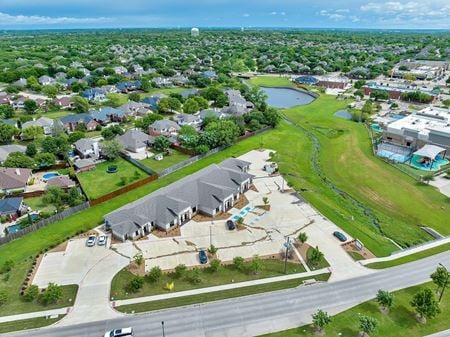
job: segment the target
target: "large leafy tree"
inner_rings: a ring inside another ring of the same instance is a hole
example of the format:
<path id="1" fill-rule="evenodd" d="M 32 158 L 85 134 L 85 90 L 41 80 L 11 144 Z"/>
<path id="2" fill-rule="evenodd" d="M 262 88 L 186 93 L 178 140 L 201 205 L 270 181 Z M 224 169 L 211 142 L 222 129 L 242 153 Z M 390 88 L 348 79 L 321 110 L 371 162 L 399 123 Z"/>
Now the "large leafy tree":
<path id="1" fill-rule="evenodd" d="M 168 138 L 162 135 L 158 136 L 157 136 L 154 141 L 154 147 L 157 151 L 161 152 L 165 152 L 169 147 L 170 146 L 170 142 Z"/>
<path id="2" fill-rule="evenodd" d="M 22 130 L 22 138 L 26 140 L 33 140 L 39 138 L 44 135 L 44 131 L 42 127 L 40 126 L 30 126 Z"/>
<path id="3" fill-rule="evenodd" d="M 38 107 L 37 103 L 34 100 L 28 99 L 24 101 L 24 107 L 25 111 L 29 114 L 34 114 L 36 111 Z"/>
<path id="4" fill-rule="evenodd" d="M 87 112 L 89 109 L 89 102 L 83 97 L 79 96 L 75 96 L 72 98 L 72 102 L 74 107 L 74 111 L 80 113 Z"/>
<path id="5" fill-rule="evenodd" d="M 3 164 L 5 167 L 20 168 L 32 168 L 34 167 L 34 163 L 33 159 L 20 152 L 14 152 L 9 154 L 7 158 Z"/>
<path id="6" fill-rule="evenodd" d="M 62 135 L 55 137 L 47 137 L 42 140 L 41 146 L 43 151 L 46 152 L 54 154 L 57 157 L 62 158 L 66 158 L 70 149 L 70 145 L 68 141 L 66 136 Z"/>
<path id="7" fill-rule="evenodd" d="M 14 126 L 9 124 L 0 124 L 0 143 L 4 144 L 9 143 L 11 142 L 13 137 L 19 134 L 20 131 Z"/>
<path id="8" fill-rule="evenodd" d="M 115 139 L 111 139 L 113 140 L 104 141 L 102 144 L 102 154 L 109 160 L 114 160 L 119 157 L 119 156 L 122 150 L 123 152 L 123 146 Z"/>
<path id="9" fill-rule="evenodd" d="M 162 120 L 164 118 L 162 115 L 154 113 L 149 113 L 146 115 L 141 119 L 140 119 L 135 122 L 135 126 L 140 128 L 145 132 L 147 132 L 150 125 L 154 123 L 154 122 L 158 120 Z"/>

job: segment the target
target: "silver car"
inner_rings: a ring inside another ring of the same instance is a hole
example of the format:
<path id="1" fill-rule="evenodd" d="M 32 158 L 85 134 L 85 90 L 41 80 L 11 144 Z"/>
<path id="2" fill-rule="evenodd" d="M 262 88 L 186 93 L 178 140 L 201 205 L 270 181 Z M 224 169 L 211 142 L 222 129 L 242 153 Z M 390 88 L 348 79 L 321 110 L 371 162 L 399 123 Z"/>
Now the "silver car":
<path id="1" fill-rule="evenodd" d="M 94 235 L 90 235 L 87 240 L 86 242 L 86 246 L 89 247 L 93 247 L 95 245 L 96 241 L 96 236 Z"/>
<path id="2" fill-rule="evenodd" d="M 97 244 L 98 246 L 102 246 L 106 245 L 107 239 L 108 238 L 104 235 L 100 235 L 102 236 L 99 236 L 97 240 Z"/>

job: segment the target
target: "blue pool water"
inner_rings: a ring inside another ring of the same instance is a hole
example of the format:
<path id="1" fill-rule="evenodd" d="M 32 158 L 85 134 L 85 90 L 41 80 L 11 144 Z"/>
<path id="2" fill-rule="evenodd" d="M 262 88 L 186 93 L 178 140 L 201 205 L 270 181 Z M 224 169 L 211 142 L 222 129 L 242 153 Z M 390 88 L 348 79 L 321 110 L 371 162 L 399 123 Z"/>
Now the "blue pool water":
<path id="1" fill-rule="evenodd" d="M 382 128 L 377 124 L 373 123 L 375 124 L 371 124 L 371 127 L 374 131 L 379 132 L 383 132 L 383 128 Z"/>
<path id="2" fill-rule="evenodd" d="M 448 164 L 449 160 L 446 159 L 441 156 L 436 157 L 436 160 L 431 162 L 432 163 L 421 163 L 419 160 L 423 157 L 414 155 L 411 160 L 410 165 L 421 170 L 433 171 L 437 171 L 438 170 L 443 166 Z"/>
<path id="3" fill-rule="evenodd" d="M 297 90 L 289 88 L 263 87 L 261 87 L 261 90 L 264 91 L 267 96 L 267 105 L 277 108 L 287 108 L 295 106 L 304 105 L 311 103 L 315 98 L 311 95 L 307 93 Z"/>
<path id="4" fill-rule="evenodd" d="M 386 115 L 391 118 L 399 120 L 400 119 L 402 119 L 406 116 L 395 114 L 391 114 L 393 113 Z"/>
<path id="5" fill-rule="evenodd" d="M 43 175 L 43 179 L 46 180 L 46 181 L 58 176 L 59 176 L 59 174 L 55 172 L 51 172 L 53 173 L 47 173 Z"/>
<path id="6" fill-rule="evenodd" d="M 14 225 L 7 227 L 7 231 L 9 234 L 14 233 L 15 233 L 21 230 L 21 226 L 17 224 L 15 225 Z"/>

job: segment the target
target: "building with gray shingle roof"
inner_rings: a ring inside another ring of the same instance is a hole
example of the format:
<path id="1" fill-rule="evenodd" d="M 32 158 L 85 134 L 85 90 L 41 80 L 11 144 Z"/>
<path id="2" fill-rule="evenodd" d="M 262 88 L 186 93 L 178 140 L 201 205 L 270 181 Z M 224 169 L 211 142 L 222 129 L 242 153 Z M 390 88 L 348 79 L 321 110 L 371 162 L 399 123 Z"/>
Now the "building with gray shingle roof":
<path id="1" fill-rule="evenodd" d="M 118 136 L 117 137 L 118 142 L 122 144 L 125 150 L 131 151 L 136 153 L 145 151 L 147 146 L 148 146 L 154 142 L 154 137 L 148 135 L 141 131 L 137 129 L 131 129 L 126 132 L 122 135 Z"/>
<path id="2" fill-rule="evenodd" d="M 121 240 L 133 239 L 147 234 L 155 227 L 167 231 L 190 220 L 194 214 L 201 213 L 213 216 L 230 209 L 238 199 L 240 195 L 249 189 L 253 176 L 248 173 L 249 162 L 231 158 L 217 165 L 211 165 L 168 186 L 158 190 L 105 216 L 105 228 L 110 229 L 115 237 Z"/>
<path id="3" fill-rule="evenodd" d="M 8 168 L 2 167 L 0 170 L 0 190 L 4 193 L 8 193 L 12 191 L 23 191 L 32 175 L 32 170 L 24 168 Z"/>

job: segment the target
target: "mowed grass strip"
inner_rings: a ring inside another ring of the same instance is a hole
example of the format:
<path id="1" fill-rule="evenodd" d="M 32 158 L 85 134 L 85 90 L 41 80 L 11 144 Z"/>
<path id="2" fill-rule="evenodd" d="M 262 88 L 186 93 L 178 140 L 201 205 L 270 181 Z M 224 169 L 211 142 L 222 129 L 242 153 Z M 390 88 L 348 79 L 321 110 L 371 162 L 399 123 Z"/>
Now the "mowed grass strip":
<path id="1" fill-rule="evenodd" d="M 125 289 L 135 275 L 124 269 L 117 274 L 112 281 L 111 290 L 111 295 L 112 299 L 116 300 L 163 294 L 169 293 L 164 288 L 167 283 L 174 282 L 174 287 L 173 292 L 203 288 L 233 283 L 242 282 L 284 275 L 284 262 L 279 260 L 265 259 L 261 259 L 260 262 L 261 267 L 257 274 L 250 273 L 245 270 L 241 271 L 236 269 L 233 265 L 222 265 L 217 272 L 213 272 L 206 268 L 199 269 L 199 275 L 201 282 L 197 284 L 192 283 L 184 277 L 177 278 L 174 273 L 165 273 L 157 282 L 150 282 L 146 280 L 143 287 L 139 292 L 133 293 L 128 293 Z M 287 262 L 287 274 L 292 274 L 301 273 L 306 271 L 302 264 Z M 248 261 L 244 264 L 248 267 Z M 188 275 L 189 271 L 185 273 Z"/>
<path id="2" fill-rule="evenodd" d="M 303 278 L 269 283 L 221 291 L 207 293 L 196 295 L 186 296 L 163 300 L 154 301 L 116 307 L 115 309 L 121 312 L 127 313 L 136 312 L 144 312 L 182 306 L 221 300 L 257 294 L 267 292 L 275 291 L 297 287 L 303 283 L 303 281 L 313 278 L 318 281 L 327 281 L 330 275 L 329 273 L 314 276 L 314 277 Z"/>
<path id="3" fill-rule="evenodd" d="M 430 283 L 401 290 L 394 293 L 394 305 L 388 315 L 382 314 L 375 300 L 368 301 L 332 317 L 332 321 L 325 330 L 325 336 L 358 336 L 359 330 L 359 315 L 365 315 L 373 317 L 379 321 L 379 325 L 375 332 L 370 334 L 371 337 L 421 337 L 450 328 L 450 294 L 449 290 L 446 292 L 440 306 L 441 312 L 436 318 L 428 320 L 426 324 L 421 324 L 417 322 L 414 311 L 410 304 L 411 299 L 421 288 L 428 287 L 434 290 L 436 285 Z M 316 337 L 314 328 L 310 325 L 300 327 L 276 333 L 264 335 L 264 337 Z"/>
<path id="4" fill-rule="evenodd" d="M 419 252 L 406 256 L 398 258 L 393 260 L 381 262 L 377 262 L 366 265 L 366 267 L 374 269 L 382 269 L 400 265 L 411 262 L 434 255 L 450 250 L 450 243 L 448 243 L 443 245 L 432 248 Z"/>
<path id="5" fill-rule="evenodd" d="M 62 315 L 57 318 L 50 318 L 48 319 L 44 317 L 35 318 L 15 321 L 9 322 L 0 323 L 0 333 L 4 333 L 24 330 L 41 328 L 52 324 L 62 319 L 66 315 Z"/>

